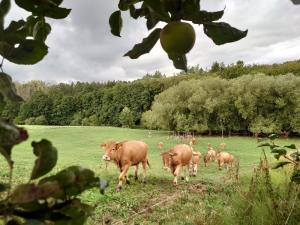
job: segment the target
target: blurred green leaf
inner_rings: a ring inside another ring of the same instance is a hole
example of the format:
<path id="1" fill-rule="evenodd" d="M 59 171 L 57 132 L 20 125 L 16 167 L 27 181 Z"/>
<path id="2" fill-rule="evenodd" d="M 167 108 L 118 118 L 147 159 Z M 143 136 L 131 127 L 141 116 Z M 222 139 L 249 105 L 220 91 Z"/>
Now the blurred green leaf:
<path id="1" fill-rule="evenodd" d="M 157 18 L 157 14 L 156 14 L 152 11 L 148 9 L 145 10 L 146 25 L 148 30 L 150 30 L 155 27 L 160 20 L 158 16 Z"/>
<path id="2" fill-rule="evenodd" d="M 10 220 L 6 223 L 4 224 L 7 225 L 21 225 L 21 222 L 17 220 L 13 219 L 11 220 Z"/>
<path id="3" fill-rule="evenodd" d="M 187 60 L 185 55 L 172 54 L 168 54 L 169 59 L 173 61 L 173 64 L 176 69 L 180 69 L 186 71 L 187 71 Z"/>
<path id="4" fill-rule="evenodd" d="M 300 170 L 298 169 L 294 171 L 291 177 L 291 180 L 296 183 L 299 184 L 300 184 Z"/>
<path id="5" fill-rule="evenodd" d="M 0 54 L 5 58 L 11 62 L 17 64 L 26 64 L 24 65 L 34 64 L 38 62 L 44 58 L 44 57 L 48 52 L 48 48 L 45 44 L 45 43 L 40 41 L 27 39 L 22 41 L 16 46 L 11 45 L 6 42 L 0 42 Z"/>
<path id="6" fill-rule="evenodd" d="M 40 177 L 46 174 L 51 171 L 54 166 L 56 165 L 57 159 L 57 152 L 56 148 L 52 146 L 51 142 L 47 140 L 43 139 L 42 141 L 38 142 L 32 142 L 33 151 L 34 153 L 38 158 L 36 159 L 34 167 L 31 174 L 31 179 L 35 179 Z"/>
<path id="7" fill-rule="evenodd" d="M 2 35 L 2 33 L 4 29 L 4 17 L 6 16 L 10 9 L 11 5 L 11 4 L 10 0 L 1 0 L 0 5 L 0 38 Z"/>
<path id="8" fill-rule="evenodd" d="M 300 152 L 299 151 L 295 151 L 297 152 L 293 152 L 292 154 L 289 155 L 296 161 L 299 162 L 300 160 Z"/>
<path id="9" fill-rule="evenodd" d="M 160 19 L 166 22 L 170 22 L 171 20 L 171 19 L 168 13 L 164 10 L 163 5 L 162 5 L 160 0 L 144 0 L 144 4 L 146 5 L 159 16 Z"/>
<path id="10" fill-rule="evenodd" d="M 86 222 L 87 218 L 91 215 L 94 209 L 94 207 L 91 207 L 91 206 L 81 202 L 79 199 L 73 199 L 71 203 L 59 210 L 57 211 L 65 215 L 68 219 L 61 220 L 56 222 L 55 224 L 58 225 L 82 225 Z"/>
<path id="11" fill-rule="evenodd" d="M 27 35 L 27 31 L 25 27 L 25 22 L 24 20 L 20 20 L 18 21 L 12 21 L 9 25 L 4 31 L 2 40 L 7 43 L 13 46 L 16 44 L 18 44 L 26 39 Z"/>
<path id="12" fill-rule="evenodd" d="M 39 183 L 40 184 L 47 182 L 53 181 L 57 181 L 65 196 L 60 196 L 64 198 L 78 195 L 81 193 L 86 190 L 94 187 L 98 187 L 99 183 L 99 178 L 95 177 L 95 175 L 93 171 L 77 166 L 71 166 L 61 171 L 55 175 L 41 179 Z"/>
<path id="13" fill-rule="evenodd" d="M 28 16 L 26 20 L 26 22 L 24 26 L 24 27 L 27 31 L 28 36 L 33 36 L 33 33 L 34 27 L 39 20 L 40 22 L 40 19 L 39 18 L 32 15 L 30 16 Z"/>
<path id="14" fill-rule="evenodd" d="M 9 197 L 9 202 L 13 204 L 18 204 L 18 205 L 31 203 L 37 201 L 37 200 L 46 199 L 50 197 L 58 195 L 56 194 L 60 192 L 61 192 L 58 182 L 52 181 L 54 182 L 48 182 L 38 185 L 31 183 L 23 184 L 16 186 L 16 187 L 13 191 Z"/>
<path id="15" fill-rule="evenodd" d="M 33 0 L 15 0 L 16 4 L 20 7 L 26 10 L 35 14 L 36 15 L 49 17 L 55 19 L 62 19 L 68 16 L 71 10 L 72 9 L 69 9 L 58 7 L 62 1 L 60 0 L 45 0 L 41 1 Z"/>
<path id="16" fill-rule="evenodd" d="M 44 21 L 38 21 L 35 25 L 33 29 L 33 34 L 32 34 L 35 40 L 41 41 L 44 42 L 47 38 L 48 34 L 49 35 L 51 31 L 51 26 L 47 23 Z"/>
<path id="17" fill-rule="evenodd" d="M 272 145 L 269 143 L 261 143 L 263 144 L 259 144 L 258 147 L 270 147 Z"/>
<path id="18" fill-rule="evenodd" d="M 30 219 L 31 220 L 27 220 L 23 225 L 44 225 L 44 223 L 38 220 Z"/>
<path id="19" fill-rule="evenodd" d="M 13 162 L 11 159 L 11 151 L 14 145 L 15 145 L 27 139 L 28 137 L 27 131 L 22 128 L 16 127 L 16 126 L 5 121 L 0 118 L 0 154 L 4 156 L 4 157 L 7 161 L 10 167 L 12 167 Z"/>
<path id="20" fill-rule="evenodd" d="M 7 190 L 10 186 L 8 184 L 0 183 L 0 192 L 3 192 Z"/>
<path id="21" fill-rule="evenodd" d="M 224 13 L 224 10 L 213 12 L 209 12 L 203 10 L 199 11 L 193 12 L 193 14 L 185 14 L 183 17 L 184 20 L 188 20 L 191 21 L 196 24 L 201 24 L 216 21 L 222 18 Z"/>
<path id="22" fill-rule="evenodd" d="M 136 3 L 142 1 L 140 0 L 119 0 L 118 8 L 123 11 L 124 11 L 128 10 L 130 6 L 132 6 Z"/>
<path id="23" fill-rule="evenodd" d="M 10 0 L 1 0 L 0 5 L 0 40 L 3 35 L 4 25 L 4 17 L 6 16 L 10 9 L 11 5 L 11 4 Z"/>
<path id="24" fill-rule="evenodd" d="M 296 145 L 294 144 L 290 144 L 292 145 L 288 145 L 284 146 L 284 147 L 292 149 L 297 149 Z"/>
<path id="25" fill-rule="evenodd" d="M 16 91 L 15 86 L 13 83 L 11 78 L 8 74 L 0 72 L 0 93 L 4 98 L 7 101 L 15 101 L 13 102 L 23 101 L 23 99 L 18 95 L 17 95 Z"/>
<path id="26" fill-rule="evenodd" d="M 116 36 L 121 37 L 120 32 L 121 34 L 122 24 L 123 24 L 121 15 L 121 11 L 119 10 L 114 12 L 113 12 L 110 17 L 109 20 L 110 27 L 111 29 L 111 33 Z"/>
<path id="27" fill-rule="evenodd" d="M 124 56 L 128 56 L 132 59 L 135 59 L 139 57 L 144 54 L 149 53 L 159 39 L 161 29 L 159 28 L 157 28 L 150 33 L 150 35 L 142 40 L 142 43 L 136 44 L 133 48 L 133 49 L 126 53 Z"/>
<path id="28" fill-rule="evenodd" d="M 272 168 L 272 169 L 276 169 L 284 166 L 291 163 L 292 162 L 286 161 L 282 161 L 284 162 L 279 162 L 273 167 Z"/>
<path id="29" fill-rule="evenodd" d="M 287 153 L 286 149 L 278 147 L 277 147 L 273 149 L 272 148 L 271 153 L 275 153 L 281 155 L 286 155 Z"/>
<path id="30" fill-rule="evenodd" d="M 213 40 L 213 41 L 216 45 L 220 45 L 228 43 L 237 41 L 247 36 L 247 29 L 246 31 L 242 31 L 230 26 L 229 24 L 222 22 L 216 23 L 210 22 L 212 23 L 204 23 L 204 31 L 207 36 Z"/>

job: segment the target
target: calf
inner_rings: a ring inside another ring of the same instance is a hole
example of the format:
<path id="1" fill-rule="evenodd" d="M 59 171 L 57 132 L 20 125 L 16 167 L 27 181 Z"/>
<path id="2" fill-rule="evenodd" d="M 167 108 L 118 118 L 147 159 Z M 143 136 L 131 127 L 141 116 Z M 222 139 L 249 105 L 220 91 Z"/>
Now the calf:
<path id="1" fill-rule="evenodd" d="M 105 155 L 102 156 L 103 160 L 108 161 L 112 161 L 116 164 L 120 171 L 119 182 L 117 187 L 117 191 L 120 191 L 123 183 L 125 180 L 128 184 L 129 182 L 127 175 L 130 166 L 135 166 L 135 178 L 138 179 L 138 167 L 140 163 L 142 163 L 143 169 L 143 183 L 146 175 L 146 169 L 147 163 L 149 167 L 148 157 L 147 159 L 148 148 L 147 144 L 142 141 L 130 140 L 131 141 L 115 142 L 111 142 L 100 145 L 105 151 Z"/>
<path id="2" fill-rule="evenodd" d="M 212 149 L 209 149 L 206 154 L 205 154 L 203 158 L 205 165 L 206 168 L 208 166 L 208 162 L 211 160 L 216 160 L 216 151 Z"/>
<path id="3" fill-rule="evenodd" d="M 163 165 L 163 169 L 169 171 L 170 171 L 170 158 L 169 151 L 165 151 L 167 152 L 163 152 L 160 154 L 162 157 Z"/>
<path id="4" fill-rule="evenodd" d="M 233 165 L 234 160 L 234 156 L 230 154 L 227 152 L 218 152 L 216 156 L 217 162 L 218 162 L 219 170 L 221 170 L 223 165 L 227 166 L 226 167 L 227 170 L 228 166 L 232 167 Z"/>
<path id="5" fill-rule="evenodd" d="M 202 153 L 193 151 L 192 160 L 190 168 L 191 169 L 190 174 L 190 175 L 195 176 L 196 176 L 198 169 L 199 161 L 200 163 L 201 154 Z"/>

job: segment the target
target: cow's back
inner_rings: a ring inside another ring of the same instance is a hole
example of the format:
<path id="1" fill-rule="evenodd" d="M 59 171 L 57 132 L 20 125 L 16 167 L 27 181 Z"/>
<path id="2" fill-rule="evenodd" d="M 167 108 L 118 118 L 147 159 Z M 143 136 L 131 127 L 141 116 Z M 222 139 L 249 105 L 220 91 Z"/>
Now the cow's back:
<path id="1" fill-rule="evenodd" d="M 223 161 L 224 163 L 228 163 L 232 162 L 234 158 L 233 155 L 232 155 L 227 152 L 221 152 L 217 154 L 217 160 L 219 161 Z"/>
<path id="2" fill-rule="evenodd" d="M 142 141 L 135 140 L 132 140 L 128 141 L 124 141 L 120 150 L 120 155 L 121 161 L 127 160 L 125 161 L 130 161 L 132 165 L 138 164 L 140 162 L 147 160 L 148 146 L 147 144 Z"/>

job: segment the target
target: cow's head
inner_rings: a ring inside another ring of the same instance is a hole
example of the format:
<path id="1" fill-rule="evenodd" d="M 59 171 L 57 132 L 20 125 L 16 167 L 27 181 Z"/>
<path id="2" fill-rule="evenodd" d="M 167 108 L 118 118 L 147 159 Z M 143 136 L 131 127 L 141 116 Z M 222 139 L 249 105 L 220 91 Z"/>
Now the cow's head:
<path id="1" fill-rule="evenodd" d="M 102 158 L 103 160 L 108 161 L 115 160 L 117 156 L 117 152 L 121 145 L 121 143 L 112 141 L 112 142 L 105 143 L 100 145 L 100 147 L 102 147 L 104 149 L 105 153 Z"/>
<path id="2" fill-rule="evenodd" d="M 160 154 L 162 156 L 163 164 L 163 169 L 165 170 L 169 170 L 170 166 L 170 157 L 169 152 L 164 152 Z"/>

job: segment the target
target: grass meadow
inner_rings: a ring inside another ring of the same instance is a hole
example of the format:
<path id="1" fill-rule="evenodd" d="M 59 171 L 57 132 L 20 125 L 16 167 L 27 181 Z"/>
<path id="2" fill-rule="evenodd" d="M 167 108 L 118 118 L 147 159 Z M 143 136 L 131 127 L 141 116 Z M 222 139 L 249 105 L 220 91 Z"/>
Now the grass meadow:
<path id="1" fill-rule="evenodd" d="M 58 162 L 52 173 L 71 165 L 78 165 L 92 169 L 100 178 L 109 180 L 110 185 L 103 196 L 95 188 L 85 192 L 81 197 L 87 202 L 95 206 L 94 214 L 88 219 L 87 224 L 197 224 L 242 224 L 236 222 L 236 217 L 241 216 L 238 210 L 247 206 L 247 193 L 251 187 L 251 179 L 253 175 L 253 168 L 258 165 L 262 154 L 261 149 L 257 148 L 258 143 L 255 138 L 245 137 L 231 137 L 227 138 L 198 136 L 195 150 L 204 154 L 210 142 L 215 149 L 222 142 L 226 143 L 226 150 L 235 156 L 240 162 L 239 172 L 240 180 L 236 180 L 233 175 L 233 171 L 224 169 L 219 171 L 215 162 L 210 163 L 208 168 L 204 167 L 203 160 L 201 160 L 197 176 L 191 177 L 189 182 L 179 180 L 179 186 L 173 187 L 171 173 L 162 169 L 162 162 L 157 144 L 163 141 L 165 150 L 176 144 L 180 143 L 179 139 L 173 136 L 169 136 L 169 132 L 105 127 L 65 127 L 43 126 L 26 126 L 30 136 L 29 140 L 17 146 L 13 151 L 13 157 L 15 164 L 13 183 L 14 185 L 28 180 L 35 158 L 32 153 L 31 140 L 39 141 L 44 138 L 51 140 L 54 146 L 58 149 L 59 155 Z M 132 167 L 129 172 L 130 185 L 125 185 L 120 193 L 116 193 L 115 189 L 118 179 L 118 170 L 114 164 L 106 164 L 101 159 L 104 152 L 98 145 L 110 140 L 125 140 L 135 139 L 145 141 L 149 146 L 149 160 L 151 167 L 147 172 L 145 184 L 133 179 L 134 168 Z M 251 211 L 258 210 L 257 218 L 251 222 L 245 217 L 245 224 L 273 224 L 269 221 L 272 217 L 263 205 Z M 272 185 L 279 187 L 289 183 L 286 174 L 290 172 L 289 169 L 271 171 Z M 7 179 L 7 171 L 5 162 L 1 157 L 0 162 L 0 179 Z M 300 147 L 300 139 L 279 139 L 278 144 L 288 144 L 293 143 Z M 275 160 L 266 149 L 267 156 L 271 163 Z M 287 224 L 300 224 L 290 218 Z M 268 220 L 267 215 L 271 216 Z M 241 217 L 239 221 L 243 221 Z"/>

